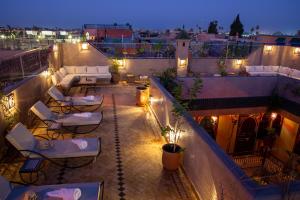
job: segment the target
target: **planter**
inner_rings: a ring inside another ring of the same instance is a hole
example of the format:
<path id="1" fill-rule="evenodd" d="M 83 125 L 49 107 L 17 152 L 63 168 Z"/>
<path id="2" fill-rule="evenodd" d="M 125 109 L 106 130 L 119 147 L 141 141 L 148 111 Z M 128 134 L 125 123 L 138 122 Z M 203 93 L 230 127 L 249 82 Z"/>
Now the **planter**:
<path id="1" fill-rule="evenodd" d="M 114 84 L 118 84 L 119 83 L 121 78 L 119 73 L 112 73 L 112 81 Z"/>
<path id="2" fill-rule="evenodd" d="M 148 100 L 147 95 L 147 88 L 143 86 L 138 86 L 140 87 L 136 87 L 136 105 L 141 106 L 142 106 L 142 107 L 146 105 Z"/>
<path id="3" fill-rule="evenodd" d="M 175 153 L 174 150 L 174 144 L 166 144 L 161 148 L 163 149 L 162 160 L 163 167 L 167 170 L 173 171 L 178 169 L 180 165 L 181 155 L 182 148 L 179 145 L 175 144 Z"/>
<path id="4" fill-rule="evenodd" d="M 149 84 L 145 84 L 144 87 L 146 88 L 146 92 L 147 100 L 148 102 L 150 95 L 150 85 Z"/>

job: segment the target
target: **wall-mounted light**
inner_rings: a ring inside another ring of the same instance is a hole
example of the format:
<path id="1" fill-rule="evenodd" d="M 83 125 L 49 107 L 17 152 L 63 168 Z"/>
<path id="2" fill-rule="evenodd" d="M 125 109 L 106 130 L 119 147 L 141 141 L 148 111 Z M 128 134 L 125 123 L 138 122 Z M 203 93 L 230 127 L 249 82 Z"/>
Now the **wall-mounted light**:
<path id="1" fill-rule="evenodd" d="M 178 62 L 180 67 L 186 67 L 188 62 L 188 59 L 182 59 L 178 58 Z"/>
<path id="2" fill-rule="evenodd" d="M 15 106 L 15 102 L 14 93 L 11 93 L 3 97 L 1 101 L 2 101 L 2 105 L 4 106 L 4 110 L 7 112 L 10 112 Z"/>
<path id="3" fill-rule="evenodd" d="M 216 116 L 211 116 L 211 118 L 214 124 L 216 124 L 216 123 L 218 119 L 218 117 Z"/>
<path id="4" fill-rule="evenodd" d="M 43 77 L 47 78 L 48 76 L 49 78 L 50 72 L 47 70 L 46 70 L 41 73 Z"/>
<path id="5" fill-rule="evenodd" d="M 271 53 L 273 48 L 273 46 L 269 45 L 265 45 L 264 47 L 266 52 L 269 53 Z"/>
<path id="6" fill-rule="evenodd" d="M 297 48 L 294 48 L 294 54 L 299 55 L 300 55 L 300 48 L 299 47 L 295 47 Z"/>
<path id="7" fill-rule="evenodd" d="M 241 59 L 237 59 L 236 61 L 236 65 L 240 67 L 242 66 L 243 62 L 243 60 Z"/>
<path id="8" fill-rule="evenodd" d="M 59 45 L 55 44 L 53 46 L 53 51 L 56 52 L 58 51 L 58 46 Z"/>
<path id="9" fill-rule="evenodd" d="M 90 45 L 86 42 L 83 42 L 81 45 L 81 49 L 84 50 L 88 50 L 88 45 Z"/>
<path id="10" fill-rule="evenodd" d="M 271 114 L 271 119 L 274 120 L 276 119 L 277 115 L 278 114 L 274 112 L 272 113 Z"/>

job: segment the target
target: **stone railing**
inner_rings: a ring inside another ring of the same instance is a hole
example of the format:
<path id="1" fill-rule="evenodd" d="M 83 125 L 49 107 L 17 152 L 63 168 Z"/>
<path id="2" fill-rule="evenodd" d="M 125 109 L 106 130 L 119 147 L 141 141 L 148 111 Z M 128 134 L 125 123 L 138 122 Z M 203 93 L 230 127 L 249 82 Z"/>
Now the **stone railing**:
<path id="1" fill-rule="evenodd" d="M 282 190 L 279 186 L 273 185 L 260 185 L 247 176 L 243 170 L 225 153 L 205 131 L 205 130 L 198 125 L 188 113 L 183 114 L 183 129 L 186 131 L 181 135 L 180 145 L 185 148 L 182 166 L 198 194 L 201 199 L 280 199 L 282 194 Z M 170 93 L 160 84 L 159 80 L 155 78 L 151 78 L 150 92 L 152 96 L 153 100 L 151 104 L 151 108 L 161 126 L 172 125 L 174 121 L 172 114 L 173 104 L 174 99 Z M 299 197 L 300 193 L 299 192 L 300 184 L 296 182 L 290 187 L 290 191 L 295 196 Z"/>

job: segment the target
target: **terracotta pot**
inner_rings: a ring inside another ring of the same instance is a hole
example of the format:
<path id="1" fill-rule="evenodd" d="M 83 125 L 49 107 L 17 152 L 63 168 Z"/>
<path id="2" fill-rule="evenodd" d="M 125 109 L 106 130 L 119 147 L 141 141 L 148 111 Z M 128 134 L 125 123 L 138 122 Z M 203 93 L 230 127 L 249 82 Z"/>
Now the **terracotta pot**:
<path id="1" fill-rule="evenodd" d="M 162 160 L 163 167 L 167 170 L 174 171 L 172 170 L 176 170 L 179 168 L 180 164 L 181 157 L 181 153 L 180 153 L 182 148 L 178 145 L 176 144 L 175 152 L 173 152 L 173 144 L 166 144 L 161 148 L 163 149 Z"/>
<path id="2" fill-rule="evenodd" d="M 146 87 L 140 86 L 136 88 L 136 105 L 143 107 L 144 106 L 147 104 L 147 99 L 148 101 L 147 95 L 147 91 Z"/>

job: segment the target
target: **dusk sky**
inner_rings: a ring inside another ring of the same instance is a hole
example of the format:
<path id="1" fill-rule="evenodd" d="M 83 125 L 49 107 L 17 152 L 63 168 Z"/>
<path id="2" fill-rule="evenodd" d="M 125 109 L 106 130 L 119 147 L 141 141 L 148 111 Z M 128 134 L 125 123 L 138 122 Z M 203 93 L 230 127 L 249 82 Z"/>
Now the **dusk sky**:
<path id="1" fill-rule="evenodd" d="M 229 27 L 235 16 L 239 13 L 246 32 L 253 26 L 260 25 L 262 31 L 270 33 L 277 31 L 294 34 L 300 29 L 300 0 L 253 0 L 249 1 L 243 0 L 146 0 L 105 0 L 7 0 L 1 0 L 0 26 L 10 25 L 13 26 L 30 26 L 34 25 L 46 27 L 51 27 L 80 28 L 85 23 L 124 23 L 129 22 L 135 28 L 139 28 L 160 29 L 180 27 L 184 24 L 186 28 L 196 28 L 196 25 L 206 29 L 210 20 L 218 20 L 220 25 L 229 31 Z"/>

